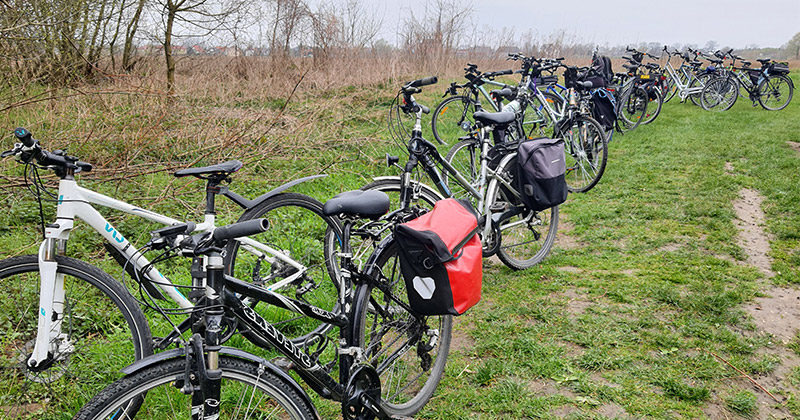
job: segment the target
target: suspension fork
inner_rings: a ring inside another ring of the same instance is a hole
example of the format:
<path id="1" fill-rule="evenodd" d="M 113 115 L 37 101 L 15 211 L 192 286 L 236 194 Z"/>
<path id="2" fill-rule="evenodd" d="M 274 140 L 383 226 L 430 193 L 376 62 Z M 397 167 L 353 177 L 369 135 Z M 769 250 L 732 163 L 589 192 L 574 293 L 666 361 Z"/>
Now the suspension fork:
<path id="1" fill-rule="evenodd" d="M 66 244 L 73 226 L 74 212 L 73 206 L 70 200 L 75 190 L 76 184 L 69 173 L 59 184 L 57 215 L 55 223 L 47 225 L 45 229 L 45 239 L 40 246 L 38 253 L 38 262 L 40 277 L 40 290 L 36 338 L 32 354 L 26 362 L 30 368 L 38 366 L 50 357 L 56 357 L 57 354 L 71 350 L 71 344 L 66 342 L 66 336 L 61 331 L 65 303 L 64 274 L 58 272 L 57 255 L 62 256 L 66 254 Z"/>

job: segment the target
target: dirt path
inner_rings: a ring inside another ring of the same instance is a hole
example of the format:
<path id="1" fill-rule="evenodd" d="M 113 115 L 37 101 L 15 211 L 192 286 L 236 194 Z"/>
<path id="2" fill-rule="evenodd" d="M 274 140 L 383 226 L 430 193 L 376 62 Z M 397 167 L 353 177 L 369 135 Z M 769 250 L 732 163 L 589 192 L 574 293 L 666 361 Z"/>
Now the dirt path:
<path id="1" fill-rule="evenodd" d="M 783 405 L 786 398 L 780 395 L 781 390 L 797 392 L 787 379 L 793 367 L 798 366 L 798 358 L 785 347 L 795 334 L 800 316 L 800 290 L 778 287 L 769 285 L 769 279 L 775 275 L 772 269 L 769 254 L 770 237 L 765 230 L 765 218 L 762 208 L 764 197 L 754 190 L 742 189 L 737 200 L 733 204 L 736 214 L 735 224 L 739 231 L 737 242 L 747 257 L 743 263 L 754 267 L 763 272 L 762 289 L 767 296 L 758 298 L 744 308 L 751 317 L 759 333 L 768 333 L 776 338 L 776 346 L 767 350 L 781 359 L 780 365 L 768 374 L 753 378 L 775 394 L 777 389 L 780 402 L 775 401 L 765 393 L 745 380 L 729 384 L 733 388 L 751 388 L 758 397 L 759 412 L 755 419 L 787 419 L 792 418 Z M 712 404 L 704 411 L 712 418 L 726 418 L 730 413 L 717 412 L 713 408 L 716 404 Z M 732 168 L 726 167 L 726 172 L 732 172 Z"/>

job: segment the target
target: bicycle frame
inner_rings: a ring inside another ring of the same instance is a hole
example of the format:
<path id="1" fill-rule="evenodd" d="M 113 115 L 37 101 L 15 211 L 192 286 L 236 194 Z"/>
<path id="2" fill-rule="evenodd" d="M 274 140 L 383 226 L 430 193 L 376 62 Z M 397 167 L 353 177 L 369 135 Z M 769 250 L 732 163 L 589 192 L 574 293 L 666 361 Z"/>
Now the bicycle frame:
<path id="1" fill-rule="evenodd" d="M 684 66 L 680 66 L 686 81 L 684 83 L 681 78 L 668 59 L 664 67 L 670 75 L 678 90 L 678 95 L 683 103 L 689 96 L 701 93 L 705 85 L 700 81 L 699 86 L 690 88 L 689 85 L 696 78 L 693 73 L 687 72 Z"/>
<path id="2" fill-rule="evenodd" d="M 61 333 L 61 315 L 64 309 L 64 275 L 57 273 L 58 266 L 54 256 L 65 254 L 67 243 L 76 218 L 82 219 L 124 257 L 133 269 L 144 274 L 145 279 L 136 279 L 155 285 L 183 309 L 193 308 L 193 303 L 157 269 L 107 220 L 92 205 L 97 205 L 141 217 L 147 220 L 166 225 L 178 224 L 180 221 L 167 216 L 140 208 L 79 186 L 71 175 L 59 181 L 56 220 L 45 228 L 45 238 L 38 250 L 41 279 L 37 336 L 33 352 L 27 362 L 32 368 L 48 358 L 48 353 L 57 354 L 52 346 L 64 346 L 69 350 L 70 343 L 66 343 L 66 335 Z M 238 238 L 245 249 L 272 262 L 277 259 L 297 269 L 296 273 L 275 284 L 266 286 L 273 290 L 284 286 L 304 274 L 307 268 L 279 251 L 249 238 Z M 215 227 L 215 214 L 206 213 L 203 222 L 196 226 L 196 231 L 212 231 Z"/>

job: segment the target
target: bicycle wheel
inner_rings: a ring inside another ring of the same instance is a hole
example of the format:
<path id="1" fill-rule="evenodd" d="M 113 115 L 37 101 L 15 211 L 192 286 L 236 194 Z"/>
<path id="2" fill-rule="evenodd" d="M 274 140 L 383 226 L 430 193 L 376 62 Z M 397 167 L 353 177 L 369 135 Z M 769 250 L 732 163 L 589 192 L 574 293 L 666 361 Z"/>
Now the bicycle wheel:
<path id="1" fill-rule="evenodd" d="M 282 261 L 274 256 L 236 241 L 228 241 L 224 262 L 229 274 L 239 279 L 251 281 L 272 291 L 332 312 L 340 312 L 337 269 L 334 256 L 338 249 L 338 240 L 341 236 L 341 228 L 336 220 L 322 215 L 322 203 L 310 197 L 295 193 L 281 193 L 246 211 L 238 221 L 266 218 L 271 226 L 266 232 L 249 237 L 290 258 L 291 262 Z M 318 334 L 324 334 L 331 330 L 331 325 L 267 303 L 247 299 L 245 303 L 252 307 L 298 345 L 305 343 Z M 307 269 L 303 272 L 293 265 L 298 263 Z"/>
<path id="2" fill-rule="evenodd" d="M 390 209 L 395 210 L 400 208 L 400 198 L 401 182 L 400 178 L 394 177 L 377 179 L 359 189 L 366 191 L 369 190 L 377 190 L 388 194 L 391 201 Z M 412 181 L 413 190 L 411 204 L 413 206 L 417 206 L 428 210 L 432 209 L 436 201 L 442 199 L 442 196 L 434 189 L 420 182 Z"/>
<path id="3" fill-rule="evenodd" d="M 500 236 L 500 243 L 497 254 L 499 259 L 510 268 L 520 270 L 530 268 L 542 261 L 548 254 L 554 243 L 557 230 L 559 213 L 558 206 L 537 212 L 526 209 L 521 213 L 506 220 L 499 226 Z M 517 160 L 516 156 L 506 160 L 497 171 L 497 178 L 493 179 L 488 187 L 486 198 L 489 209 L 508 209 L 522 205 L 518 192 L 513 189 L 514 183 L 513 177 L 517 172 Z"/>
<path id="4" fill-rule="evenodd" d="M 68 257 L 57 256 L 58 274 L 64 278 L 63 310 L 57 316 L 61 324 L 61 336 L 52 340 L 50 357 L 37 368 L 29 368 L 26 363 L 31 354 L 36 338 L 39 309 L 40 275 L 37 255 L 26 255 L 0 260 L 0 324 L 1 332 L 0 373 L 0 414 L 17 419 L 42 419 L 63 418 L 72 414 L 108 383 L 120 377 L 119 370 L 138 359 L 152 354 L 152 340 L 148 324 L 138 304 L 124 286 L 96 267 Z"/>
<path id="5" fill-rule="evenodd" d="M 709 82 L 714 75 L 711 73 L 701 73 L 691 80 L 689 84 L 689 89 L 703 87 Z M 694 105 L 701 106 L 701 100 L 702 90 L 700 91 L 689 95 L 689 98 Z"/>
<path id="6" fill-rule="evenodd" d="M 607 139 L 601 126 L 594 119 L 581 115 L 573 117 L 572 125 L 565 128 L 564 132 L 557 135 L 565 140 L 566 174 L 565 178 L 570 192 L 586 192 L 595 186 L 602 176 L 607 162 Z"/>
<path id="7" fill-rule="evenodd" d="M 459 138 L 468 134 L 474 130 L 474 122 L 473 115 L 475 111 L 476 102 L 467 96 L 459 95 L 449 97 L 440 103 L 433 113 L 431 123 L 432 132 L 436 140 L 444 144 L 454 144 Z"/>
<path id="8" fill-rule="evenodd" d="M 792 99 L 793 93 L 793 83 L 789 78 L 783 75 L 771 75 L 760 83 L 757 88 L 759 95 L 758 100 L 762 107 L 767 110 L 780 110 L 786 107 Z"/>
<path id="9" fill-rule="evenodd" d="M 523 128 L 528 139 L 540 137 L 546 137 L 552 134 L 554 126 L 554 120 L 544 107 L 546 106 L 555 111 L 561 111 L 564 99 L 550 92 L 542 92 L 546 104 L 542 104 L 541 100 L 538 96 L 534 96 L 531 101 L 526 107 L 523 116 Z"/>
<path id="10" fill-rule="evenodd" d="M 635 86 L 624 92 L 620 101 L 618 117 L 622 131 L 629 131 L 638 127 L 644 119 L 647 111 L 647 107 L 649 103 L 649 97 L 646 90 L 639 86 Z"/>
<path id="11" fill-rule="evenodd" d="M 475 137 L 457 142 L 448 152 L 445 158 L 471 185 L 477 189 L 477 184 L 480 172 L 480 161 L 481 149 L 480 142 Z M 465 188 L 451 175 L 445 172 L 443 176 L 445 183 L 451 191 L 453 197 L 469 199 L 475 204 L 475 197 Z"/>
<path id="12" fill-rule="evenodd" d="M 443 374 L 450 345 L 452 324 L 452 316 L 416 316 L 405 310 L 398 302 L 409 303 L 399 263 L 399 248 L 393 239 L 389 244 L 381 249 L 375 258 L 371 269 L 367 274 L 374 280 L 362 282 L 356 289 L 351 328 L 353 335 L 353 345 L 363 349 L 366 362 L 376 368 L 381 380 L 381 390 L 382 406 L 389 414 L 399 416 L 414 416 L 432 396 Z M 380 282 L 381 286 L 377 288 L 375 282 Z"/>
<path id="13" fill-rule="evenodd" d="M 669 102 L 673 98 L 677 92 L 678 88 L 678 84 L 668 71 L 664 73 L 665 78 L 662 82 L 663 88 L 663 103 Z"/>
<path id="14" fill-rule="evenodd" d="M 136 419 L 164 419 L 193 418 L 192 395 L 181 390 L 187 374 L 186 358 L 179 358 L 166 361 L 149 367 L 114 382 L 99 393 L 75 416 L 75 420 L 113 419 L 120 420 L 133 418 L 124 410 L 131 399 L 144 398 L 142 406 L 136 415 Z M 219 366 L 222 377 L 219 419 L 263 419 L 267 418 L 300 420 L 316 418 L 314 411 L 285 380 L 267 371 L 255 363 L 220 355 Z"/>
<path id="15" fill-rule="evenodd" d="M 648 103 L 644 117 L 640 124 L 648 124 L 652 122 L 657 118 L 661 111 L 663 103 L 663 97 L 660 89 L 656 86 L 651 86 L 647 88 L 648 96 Z"/>
<path id="16" fill-rule="evenodd" d="M 725 77 L 720 77 L 709 81 L 703 89 L 701 96 L 701 105 L 704 110 L 711 111 L 711 110 L 720 112 L 728 110 L 734 105 L 738 98 L 738 86 L 731 78 Z"/>

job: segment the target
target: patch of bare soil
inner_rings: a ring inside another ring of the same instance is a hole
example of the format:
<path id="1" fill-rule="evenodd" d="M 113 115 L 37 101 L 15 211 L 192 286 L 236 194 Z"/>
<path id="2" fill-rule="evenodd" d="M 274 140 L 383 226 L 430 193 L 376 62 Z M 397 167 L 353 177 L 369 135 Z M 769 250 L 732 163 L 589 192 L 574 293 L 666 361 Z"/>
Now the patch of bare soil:
<path id="1" fill-rule="evenodd" d="M 733 175 L 734 171 L 734 167 L 732 163 L 730 162 L 725 162 L 724 167 L 725 171 L 727 175 Z"/>
<path id="2" fill-rule="evenodd" d="M 571 314 L 578 316 L 584 313 L 594 302 L 587 300 L 581 295 L 577 293 L 574 289 L 570 288 L 562 294 L 567 299 L 566 306 L 566 310 Z"/>
<path id="3" fill-rule="evenodd" d="M 564 220 L 559 220 L 559 227 L 558 231 L 554 245 L 562 249 L 568 250 L 580 248 L 582 244 L 578 239 L 571 235 L 574 229 L 574 225 L 569 222 Z"/>
<path id="4" fill-rule="evenodd" d="M 468 322 L 459 317 L 453 317 L 453 326 L 450 345 L 450 352 L 459 352 L 463 354 L 468 354 L 475 345 L 475 340 L 467 334 Z"/>
<path id="5" fill-rule="evenodd" d="M 787 145 L 793 150 L 798 153 L 800 153 L 800 142 L 786 141 Z"/>
<path id="6" fill-rule="evenodd" d="M 758 298 L 744 308 L 751 317 L 758 330 L 773 335 L 779 341 L 774 348 L 766 349 L 769 353 L 777 356 L 781 362 L 771 373 L 753 378 L 762 386 L 772 391 L 777 390 L 797 392 L 787 379 L 794 367 L 800 365 L 800 360 L 784 346 L 794 337 L 800 318 L 800 291 L 781 287 L 770 287 L 765 290 L 766 297 Z M 739 231 L 738 243 L 747 256 L 745 263 L 759 269 L 767 280 L 774 276 L 768 254 L 770 237 L 764 230 L 764 214 L 761 208 L 764 198 L 756 191 L 748 189 L 741 189 L 739 198 L 733 203 L 737 216 L 735 223 Z M 742 378 L 731 384 L 732 392 L 741 389 L 751 389 L 758 397 L 758 413 L 754 418 L 761 420 L 794 418 L 783 408 L 784 401 L 776 401 L 762 390 Z M 703 410 L 710 419 L 730 419 L 738 417 L 725 408 L 723 402 L 713 402 Z"/>
<path id="7" fill-rule="evenodd" d="M 607 403 L 597 408 L 597 413 L 609 419 L 628 418 L 627 413 L 623 407 L 618 404 L 614 403 Z"/>
<path id="8" fill-rule="evenodd" d="M 764 230 L 765 218 L 761 206 L 764 198 L 757 191 L 749 189 L 742 189 L 737 200 L 733 204 L 737 216 L 735 223 L 739 231 L 738 240 L 739 246 L 744 250 L 747 257 L 746 262 L 762 271 L 767 278 L 775 276 L 771 269 L 771 262 L 768 255 L 769 247 L 769 237 Z"/>

